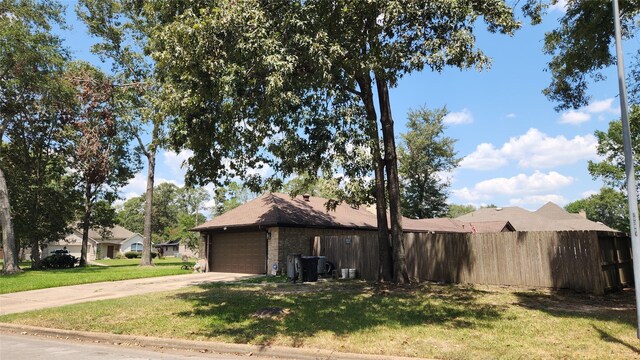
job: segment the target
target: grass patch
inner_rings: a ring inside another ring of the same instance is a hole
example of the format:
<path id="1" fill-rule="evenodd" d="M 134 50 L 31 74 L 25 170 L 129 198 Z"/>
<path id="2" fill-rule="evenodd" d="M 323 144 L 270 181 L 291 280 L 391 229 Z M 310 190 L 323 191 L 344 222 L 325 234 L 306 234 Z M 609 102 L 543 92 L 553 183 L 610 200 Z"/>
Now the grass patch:
<path id="1" fill-rule="evenodd" d="M 103 260 L 97 262 L 108 266 L 90 266 L 82 268 L 35 270 L 25 267 L 23 272 L 18 274 L 0 276 L 0 294 L 55 287 L 109 281 L 165 276 L 189 273 L 189 271 L 181 269 L 183 263 L 181 259 L 171 258 L 153 259 L 154 267 L 139 267 L 140 259 L 125 259 Z M 194 261 L 188 264 L 193 265 Z"/>
<path id="2" fill-rule="evenodd" d="M 278 284 L 263 282 L 258 284 L 243 283 L 210 285 L 120 299 L 101 301 L 0 317 L 0 321 L 57 328 L 226 342 L 316 348 L 361 353 L 454 359 L 499 358 L 614 358 L 627 359 L 640 357 L 640 350 L 635 335 L 635 313 L 633 293 L 627 292 L 598 297 L 568 292 L 544 292 L 495 287 L 480 287 L 427 284 L 413 287 L 381 287 L 361 282 L 336 282 L 309 284 Z"/>

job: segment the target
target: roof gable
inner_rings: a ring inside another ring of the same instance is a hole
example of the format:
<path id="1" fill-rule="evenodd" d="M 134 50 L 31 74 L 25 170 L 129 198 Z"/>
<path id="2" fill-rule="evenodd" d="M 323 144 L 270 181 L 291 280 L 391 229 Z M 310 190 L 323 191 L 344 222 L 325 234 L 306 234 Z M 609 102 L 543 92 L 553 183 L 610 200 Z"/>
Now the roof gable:
<path id="1" fill-rule="evenodd" d="M 196 231 L 229 227 L 268 226 L 293 226 L 314 227 L 375 229 L 377 225 L 376 216 L 363 209 L 355 208 L 343 203 L 339 205 L 333 210 L 327 210 L 325 205 L 328 199 L 310 196 L 308 201 L 301 196 L 295 197 L 280 193 L 266 193 L 259 197 L 192 229 Z"/>

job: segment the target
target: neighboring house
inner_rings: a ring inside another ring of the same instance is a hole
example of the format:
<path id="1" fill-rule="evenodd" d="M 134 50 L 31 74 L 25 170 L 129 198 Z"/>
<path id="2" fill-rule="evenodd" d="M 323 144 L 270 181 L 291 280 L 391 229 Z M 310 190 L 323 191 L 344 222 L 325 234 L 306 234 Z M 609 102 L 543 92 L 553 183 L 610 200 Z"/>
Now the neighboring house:
<path id="1" fill-rule="evenodd" d="M 587 219 L 582 215 L 569 213 L 559 206 L 551 202 L 549 202 L 537 210 L 532 212 L 518 207 L 492 208 L 482 208 L 474 212 L 457 217 L 456 220 L 467 223 L 476 224 L 479 222 L 500 221 L 504 222 L 508 221 L 516 231 L 600 231 L 615 232 L 617 231 L 603 224 L 594 222 Z"/>
<path id="2" fill-rule="evenodd" d="M 211 220 L 192 229 L 201 233 L 200 255 L 208 261 L 210 271 L 252 273 L 258 274 L 282 270 L 288 254 L 295 253 L 306 255 L 312 255 L 312 238 L 319 236 L 371 236 L 377 234 L 377 216 L 366 209 L 343 204 L 338 205 L 334 210 L 326 210 L 327 199 L 305 195 L 293 198 L 287 194 L 277 193 L 267 193 Z M 460 222 L 450 219 L 433 219 L 419 220 L 403 218 L 403 232 L 408 233 L 470 233 L 471 229 L 467 228 Z"/>
<path id="3" fill-rule="evenodd" d="M 143 237 L 140 234 L 134 233 L 120 226 L 116 225 L 112 228 L 101 231 L 89 230 L 89 236 L 87 254 L 87 259 L 92 260 L 108 258 L 114 258 L 119 253 L 123 253 L 131 251 L 138 252 L 142 252 Z M 46 245 L 42 252 L 43 256 L 47 256 L 55 250 L 66 248 L 72 256 L 80 257 L 81 253 L 82 237 L 82 231 L 77 229 L 62 240 L 50 243 Z"/>
<path id="4" fill-rule="evenodd" d="M 180 257 L 185 255 L 191 258 L 196 257 L 196 253 L 190 249 L 189 249 L 187 245 L 182 243 L 180 239 L 177 239 L 172 241 L 162 243 L 155 245 L 155 247 L 159 253 L 163 256 L 171 256 Z"/>

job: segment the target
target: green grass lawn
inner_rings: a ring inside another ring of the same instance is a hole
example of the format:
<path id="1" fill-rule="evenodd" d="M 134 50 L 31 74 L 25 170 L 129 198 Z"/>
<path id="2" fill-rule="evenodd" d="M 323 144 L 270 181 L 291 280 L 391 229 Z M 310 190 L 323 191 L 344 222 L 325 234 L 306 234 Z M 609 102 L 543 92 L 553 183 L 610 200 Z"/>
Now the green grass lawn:
<path id="1" fill-rule="evenodd" d="M 452 359 L 521 358 L 550 359 L 565 358 L 610 359 L 640 358 L 640 344 L 635 337 L 635 310 L 633 293 L 629 291 L 600 297 L 573 293 L 481 286 L 456 286 L 429 284 L 403 288 L 378 286 L 356 281 L 308 284 L 256 283 L 217 284 L 187 288 L 176 291 L 74 305 L 0 317 L 0 321 L 57 328 L 227 342 L 317 348 L 347 352 Z"/>
<path id="2" fill-rule="evenodd" d="M 0 276 L 0 294 L 62 286 L 131 279 L 172 275 L 189 273 L 189 270 L 181 270 L 182 263 L 181 259 L 167 257 L 163 259 L 154 259 L 153 263 L 157 266 L 149 267 L 139 267 L 140 259 L 125 259 L 103 260 L 97 262 L 109 266 L 91 266 L 83 268 L 36 270 L 31 270 L 28 263 L 21 263 L 21 268 L 25 271 L 18 274 Z M 194 264 L 193 260 L 190 265 Z"/>

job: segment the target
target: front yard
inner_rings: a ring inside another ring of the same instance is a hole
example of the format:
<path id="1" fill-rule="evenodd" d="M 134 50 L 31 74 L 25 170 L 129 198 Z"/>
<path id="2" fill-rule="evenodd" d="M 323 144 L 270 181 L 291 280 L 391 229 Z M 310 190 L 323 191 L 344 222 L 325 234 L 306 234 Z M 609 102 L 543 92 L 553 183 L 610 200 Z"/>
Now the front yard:
<path id="1" fill-rule="evenodd" d="M 0 317 L 0 321 L 56 328 L 226 342 L 318 348 L 347 352 L 455 359 L 498 358 L 588 358 L 593 359 L 614 358 L 623 359 L 640 358 L 640 344 L 635 336 L 635 306 L 633 293 L 629 291 L 599 297 L 562 291 L 558 292 L 500 287 L 427 284 L 409 287 L 383 287 L 357 281 L 307 284 L 257 283 L 215 284 L 176 291 L 74 305 L 53 309 Z"/>
<path id="2" fill-rule="evenodd" d="M 23 273 L 12 275 L 0 276 L 0 294 L 55 287 L 109 281 L 184 274 L 189 273 L 189 271 L 181 269 L 182 263 L 181 259 L 167 257 L 163 259 L 154 259 L 153 263 L 157 266 L 149 267 L 139 267 L 140 259 L 127 259 L 101 260 L 97 262 L 108 266 L 90 266 L 83 268 L 62 269 L 32 270 L 22 264 Z M 194 261 L 188 264 L 193 265 Z"/>

